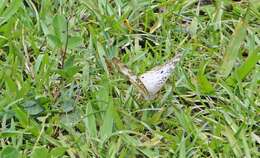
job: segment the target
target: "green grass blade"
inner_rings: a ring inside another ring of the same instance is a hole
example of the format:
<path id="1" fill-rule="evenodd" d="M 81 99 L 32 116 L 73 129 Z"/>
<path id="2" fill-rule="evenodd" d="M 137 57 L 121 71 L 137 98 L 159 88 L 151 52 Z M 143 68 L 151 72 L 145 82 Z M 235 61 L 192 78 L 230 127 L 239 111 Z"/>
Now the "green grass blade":
<path id="1" fill-rule="evenodd" d="M 234 85 L 236 82 L 236 78 L 237 76 L 239 80 L 243 80 L 255 67 L 257 62 L 260 60 L 259 49 L 256 49 L 255 51 L 251 53 L 244 63 L 238 68 L 235 70 L 234 74 L 227 79 L 227 83 L 229 83 L 229 85 Z"/>
<path id="2" fill-rule="evenodd" d="M 21 6 L 23 1 L 24 0 L 13 0 L 9 5 L 9 7 L 1 14 L 0 25 L 0 26 L 11 18 L 18 10 Z"/>
<path id="3" fill-rule="evenodd" d="M 100 136 L 102 140 L 104 140 L 109 137 L 112 133 L 113 129 L 114 119 L 113 120 L 114 116 L 114 111 L 113 102 L 109 101 L 109 106 L 108 104 L 107 110 L 104 117 L 103 123 L 100 130 Z"/>
<path id="4" fill-rule="evenodd" d="M 97 136 L 96 123 L 95 115 L 94 115 L 92 107 L 90 104 L 87 104 L 86 110 L 86 114 L 87 116 L 84 120 L 84 121 L 86 128 L 86 132 L 90 134 L 91 137 L 95 137 Z"/>
<path id="5" fill-rule="evenodd" d="M 225 130 L 223 132 L 224 135 L 226 136 L 230 146 L 229 146 L 233 151 L 237 158 L 238 157 L 242 157 L 243 153 L 242 155 L 242 151 L 241 149 L 238 141 L 235 137 L 234 135 L 235 135 L 233 131 L 228 127 L 225 127 Z"/>
<path id="6" fill-rule="evenodd" d="M 231 72 L 234 66 L 236 60 L 238 56 L 240 47 L 244 40 L 246 36 L 246 33 L 247 25 L 244 21 L 240 21 L 236 26 L 235 30 L 232 36 L 229 44 L 225 51 L 224 56 L 223 62 L 221 66 L 221 72 L 224 77 L 227 77 Z"/>

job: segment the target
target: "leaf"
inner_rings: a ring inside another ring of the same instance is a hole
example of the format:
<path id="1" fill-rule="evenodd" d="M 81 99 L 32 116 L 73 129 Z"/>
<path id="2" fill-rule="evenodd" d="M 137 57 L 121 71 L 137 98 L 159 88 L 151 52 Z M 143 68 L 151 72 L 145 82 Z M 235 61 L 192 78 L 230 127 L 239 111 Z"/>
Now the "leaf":
<path id="1" fill-rule="evenodd" d="M 70 56 L 66 61 L 64 64 L 64 68 L 62 69 L 57 70 L 57 73 L 61 75 L 64 78 L 69 80 L 73 78 L 73 76 L 81 69 L 78 66 L 74 65 L 74 56 Z"/>
<path id="2" fill-rule="evenodd" d="M 182 137 L 182 139 L 179 146 L 180 150 L 179 153 L 179 157 L 181 158 L 185 158 L 186 156 L 186 143 L 185 145 L 186 141 L 185 137 Z"/>
<path id="3" fill-rule="evenodd" d="M 8 6 L 7 8 L 1 15 L 0 22 L 0 26 L 10 19 L 18 10 L 21 6 L 23 1 L 24 0 L 15 0 L 11 1 L 11 4 L 9 4 L 9 8 Z"/>
<path id="4" fill-rule="evenodd" d="M 69 37 L 68 42 L 68 48 L 72 49 L 80 46 L 81 44 L 82 46 L 82 38 L 81 37 L 73 36 L 74 37 Z"/>
<path id="5" fill-rule="evenodd" d="M 29 101 L 25 101 L 25 103 L 23 105 L 24 109 L 26 110 L 29 115 L 36 115 L 44 111 L 44 108 L 35 101 L 31 100 L 27 100 Z"/>
<path id="6" fill-rule="evenodd" d="M 162 17 L 158 17 L 158 19 L 156 23 L 151 27 L 149 32 L 152 33 L 153 33 L 158 29 L 160 28 L 163 22 L 163 21 Z"/>
<path id="7" fill-rule="evenodd" d="M 47 151 L 49 150 L 44 147 L 37 147 L 33 152 L 31 156 L 31 158 L 49 158 L 50 156 L 49 152 Z"/>
<path id="8" fill-rule="evenodd" d="M 96 123 L 95 115 L 93 113 L 92 105 L 90 104 L 89 103 L 86 107 L 86 113 L 87 117 L 84 120 L 84 121 L 86 128 L 86 132 L 90 134 L 91 137 L 95 137 L 97 136 Z"/>
<path id="9" fill-rule="evenodd" d="M 76 101 L 71 98 L 68 97 L 63 99 L 63 104 L 62 109 L 63 107 L 63 112 L 67 112 L 65 113 L 73 111 L 75 102 Z"/>
<path id="10" fill-rule="evenodd" d="M 58 70 L 57 73 L 59 74 L 64 78 L 68 80 L 72 79 L 73 76 L 78 72 L 79 68 L 76 66 L 72 66 L 74 67 L 69 67 L 63 70 L 62 68 L 62 70 Z"/>
<path id="11" fill-rule="evenodd" d="M 237 157 L 242 157 L 242 155 L 243 155 L 240 147 L 237 140 L 234 135 L 234 133 L 230 128 L 226 126 L 224 131 L 223 132 L 224 135 L 226 136 L 231 148 L 236 156 Z"/>
<path id="12" fill-rule="evenodd" d="M 109 102 L 109 104 L 107 110 L 105 114 L 105 116 L 103 120 L 103 123 L 100 130 L 101 138 L 103 140 L 104 140 L 112 134 L 113 124 L 114 120 L 113 117 L 114 119 L 113 114 L 114 107 L 111 99 Z"/>
<path id="13" fill-rule="evenodd" d="M 17 86 L 13 80 L 8 76 L 5 76 L 5 83 L 7 91 L 8 92 L 14 97 L 15 97 L 18 92 Z"/>
<path id="14" fill-rule="evenodd" d="M 63 156 L 66 151 L 66 148 L 64 147 L 56 147 L 52 149 L 50 153 L 51 157 L 55 158 Z"/>
<path id="15" fill-rule="evenodd" d="M 215 90 L 211 84 L 208 80 L 206 76 L 207 75 L 204 75 L 205 70 L 207 65 L 207 63 L 204 63 L 200 65 L 199 74 L 198 72 L 197 78 L 198 86 L 201 92 L 205 94 L 211 94 L 215 92 Z"/>
<path id="16" fill-rule="evenodd" d="M 217 30 L 221 29 L 222 22 L 223 8 L 223 1 L 216 1 L 216 11 L 214 17 L 214 29 Z"/>
<path id="17" fill-rule="evenodd" d="M 106 57 L 106 54 L 102 45 L 98 42 L 97 41 L 97 46 L 98 56 L 103 68 L 108 75 L 109 73 L 104 57 L 105 55 Z"/>
<path id="18" fill-rule="evenodd" d="M 25 112 L 20 108 L 16 106 L 13 108 L 13 110 L 15 113 L 15 115 L 18 119 L 22 127 L 26 128 L 29 124 L 29 117 L 26 112 Z"/>
<path id="19" fill-rule="evenodd" d="M 0 157 L 3 158 L 20 158 L 21 156 L 21 155 L 17 149 L 13 147 L 9 146 L 8 146 L 4 148 L 1 153 Z"/>
<path id="20" fill-rule="evenodd" d="M 80 115 L 79 111 L 75 110 L 69 113 L 67 113 L 61 116 L 61 123 L 68 127 L 74 127 L 81 119 L 79 113 Z"/>
<path id="21" fill-rule="evenodd" d="M 246 34 L 247 24 L 243 21 L 239 21 L 241 22 L 237 24 L 234 32 L 231 39 L 229 44 L 225 51 L 224 56 L 223 63 L 221 67 L 221 72 L 225 78 L 226 77 L 231 73 L 231 72 L 235 63 L 237 56 L 238 56 L 240 47 L 246 36 Z"/>
<path id="22" fill-rule="evenodd" d="M 0 15 L 2 15 L 2 12 L 5 7 L 6 1 L 7 0 L 0 0 Z"/>
<path id="23" fill-rule="evenodd" d="M 24 134 L 24 132 L 15 131 L 7 130 L 2 130 L 0 133 L 0 139 L 5 138 L 16 137 L 22 134 Z"/>
<path id="24" fill-rule="evenodd" d="M 196 35 L 198 27 L 198 20 L 195 16 L 192 20 L 192 21 L 189 27 L 189 31 L 192 37 L 194 37 Z"/>
<path id="25" fill-rule="evenodd" d="M 257 63 L 260 59 L 260 55 L 258 55 L 258 50 L 260 49 L 258 49 L 256 50 L 250 54 L 248 58 L 246 60 L 240 67 L 235 70 L 234 74 L 227 79 L 227 83 L 232 86 L 233 85 L 236 83 L 236 78 L 237 76 L 239 80 L 243 80 L 255 67 Z"/>
<path id="26" fill-rule="evenodd" d="M 51 46 L 55 48 L 55 47 L 58 48 L 62 48 L 62 43 L 60 39 L 56 36 L 51 34 L 49 34 L 48 36 L 47 34 L 48 40 Z"/>
<path id="27" fill-rule="evenodd" d="M 40 54 L 37 58 L 35 62 L 34 69 L 35 73 L 38 73 L 39 70 L 44 56 L 44 54 Z"/>
<path id="28" fill-rule="evenodd" d="M 72 55 L 70 56 L 69 57 L 65 62 L 64 65 L 64 69 L 73 67 L 74 63 L 74 59 L 76 58 Z"/>
<path id="29" fill-rule="evenodd" d="M 34 120 L 30 119 L 30 118 L 27 113 L 17 106 L 14 106 L 13 109 L 14 113 L 15 111 L 15 116 L 19 121 L 21 125 L 23 128 L 27 128 L 29 132 L 31 132 L 34 136 L 38 136 L 40 132 L 39 126 L 38 125 Z"/>
<path id="30" fill-rule="evenodd" d="M 201 92 L 205 94 L 211 94 L 215 92 L 215 90 L 211 84 L 208 80 L 205 75 L 200 75 L 197 77 L 197 81 L 198 81 Z"/>
<path id="31" fill-rule="evenodd" d="M 158 150 L 154 150 L 150 148 L 151 149 L 148 148 L 144 148 L 146 149 L 138 149 L 148 157 L 151 158 L 156 158 L 160 157 L 159 151 Z"/>
<path id="32" fill-rule="evenodd" d="M 64 15 L 56 15 L 53 20 L 53 26 L 55 35 L 64 45 L 67 37 L 67 20 Z"/>

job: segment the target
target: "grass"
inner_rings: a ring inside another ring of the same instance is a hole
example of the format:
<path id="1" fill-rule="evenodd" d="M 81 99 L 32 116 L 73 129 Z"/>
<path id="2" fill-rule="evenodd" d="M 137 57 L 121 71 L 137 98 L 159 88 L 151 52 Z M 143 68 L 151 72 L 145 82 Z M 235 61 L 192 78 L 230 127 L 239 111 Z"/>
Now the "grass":
<path id="1" fill-rule="evenodd" d="M 259 157 L 260 143 L 260 62 L 260 4 L 258 0 L 224 1 L 204 1 L 186 0 L 174 1 L 160 0 L 156 1 L 144 0 L 117 0 L 113 1 L 101 0 L 61 0 L 57 1 L 47 0 L 38 1 L 28 0 L 0 0 L 0 116 L 1 120 L 0 137 L 0 157 L 6 158 L 23 157 L 42 158 L 55 157 L 117 157 L 121 158 L 130 157 L 181 157 Z M 138 74 L 142 73 L 174 56 L 175 52 L 183 52 L 184 58 L 156 99 L 149 101 L 141 99 L 135 88 L 121 75 L 115 70 L 109 71 L 104 58 L 118 57 Z"/>

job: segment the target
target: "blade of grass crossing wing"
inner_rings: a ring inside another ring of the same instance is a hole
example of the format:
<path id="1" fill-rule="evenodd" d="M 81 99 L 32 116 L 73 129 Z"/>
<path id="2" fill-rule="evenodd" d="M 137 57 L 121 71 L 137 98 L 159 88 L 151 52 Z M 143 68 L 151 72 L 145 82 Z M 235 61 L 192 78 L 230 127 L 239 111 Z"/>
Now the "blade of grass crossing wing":
<path id="1" fill-rule="evenodd" d="M 225 78 L 226 77 L 231 73 L 231 72 L 235 63 L 237 56 L 238 56 L 240 47 L 245 38 L 246 34 L 246 31 L 247 25 L 244 21 L 240 21 L 236 26 L 235 30 L 233 34 L 230 42 L 225 51 L 223 62 L 221 68 L 221 72 Z"/>

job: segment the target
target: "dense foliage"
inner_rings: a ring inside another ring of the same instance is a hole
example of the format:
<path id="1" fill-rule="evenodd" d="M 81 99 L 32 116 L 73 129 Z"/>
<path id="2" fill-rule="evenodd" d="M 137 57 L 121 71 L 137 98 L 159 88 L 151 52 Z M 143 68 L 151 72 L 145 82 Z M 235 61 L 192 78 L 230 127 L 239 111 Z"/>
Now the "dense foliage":
<path id="1" fill-rule="evenodd" d="M 25 157 L 39 158 L 58 157 L 118 157 L 122 158 L 145 157 L 181 157 L 259 157 L 260 131 L 260 64 L 260 2 L 256 0 L 243 0 L 239 1 L 225 0 L 176 0 L 43 0 L 39 1 L 29 0 L 0 0 L 0 144 L 0 157 L 6 158 Z M 183 59 L 155 100 L 143 100 L 137 90 L 116 70 L 108 67 L 104 58 L 118 57 L 136 73 L 140 74 L 174 56 L 178 52 L 183 53 Z"/>

